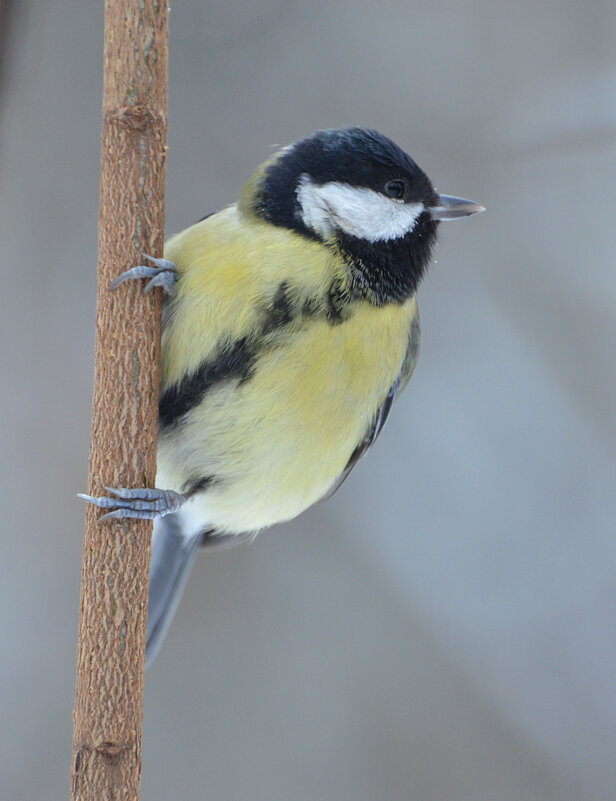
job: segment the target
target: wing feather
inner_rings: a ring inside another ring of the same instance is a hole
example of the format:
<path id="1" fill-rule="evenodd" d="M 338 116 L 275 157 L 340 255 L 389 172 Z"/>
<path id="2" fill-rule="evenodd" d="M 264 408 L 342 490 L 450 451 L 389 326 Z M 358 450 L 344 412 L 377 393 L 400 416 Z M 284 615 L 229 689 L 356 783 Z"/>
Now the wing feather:
<path id="1" fill-rule="evenodd" d="M 344 482 L 355 466 L 375 442 L 385 425 L 394 402 L 398 395 L 407 385 L 412 375 L 418 359 L 421 335 L 420 330 L 419 313 L 414 316 L 409 332 L 409 338 L 407 348 L 400 372 L 390 389 L 384 401 L 377 411 L 364 437 L 354 450 L 349 459 L 344 469 L 320 501 L 324 501 L 332 497 Z"/>

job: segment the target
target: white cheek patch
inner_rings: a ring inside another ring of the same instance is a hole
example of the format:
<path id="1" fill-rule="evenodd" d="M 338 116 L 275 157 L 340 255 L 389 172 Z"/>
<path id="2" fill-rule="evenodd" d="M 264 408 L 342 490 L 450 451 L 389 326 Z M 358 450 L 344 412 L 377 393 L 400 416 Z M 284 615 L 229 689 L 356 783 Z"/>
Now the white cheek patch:
<path id="1" fill-rule="evenodd" d="M 418 217 L 424 210 L 424 205 L 420 203 L 407 204 L 402 201 L 386 197 L 380 193 L 370 189 L 332 181 L 322 185 L 313 184 L 306 174 L 300 180 L 297 194 L 303 223 L 325 239 L 331 238 L 337 228 L 350 235 L 370 242 L 383 241 L 399 238 L 412 231 Z"/>

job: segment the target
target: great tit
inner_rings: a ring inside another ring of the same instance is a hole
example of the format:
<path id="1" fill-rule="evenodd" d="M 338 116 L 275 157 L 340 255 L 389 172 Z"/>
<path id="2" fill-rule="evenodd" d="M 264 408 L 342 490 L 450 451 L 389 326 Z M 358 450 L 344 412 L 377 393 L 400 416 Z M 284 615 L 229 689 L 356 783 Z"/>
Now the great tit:
<path id="1" fill-rule="evenodd" d="M 147 640 L 148 663 L 155 656 L 167 629 L 199 546 L 222 547 L 252 539 L 260 530 L 292 518 L 335 491 L 380 434 L 396 398 L 409 381 L 418 357 L 420 334 L 416 292 L 430 262 L 439 222 L 478 213 L 484 208 L 471 201 L 437 193 L 428 177 L 402 149 L 377 131 L 355 128 L 319 131 L 280 150 L 257 170 L 235 203 L 167 240 L 164 259 L 154 259 L 117 277 L 112 289 L 129 279 L 150 277 L 148 288 L 161 285 L 165 292 L 162 344 L 162 380 L 159 414 L 157 489 L 110 489 L 111 497 L 79 496 L 110 511 L 101 518 L 154 518 Z"/>

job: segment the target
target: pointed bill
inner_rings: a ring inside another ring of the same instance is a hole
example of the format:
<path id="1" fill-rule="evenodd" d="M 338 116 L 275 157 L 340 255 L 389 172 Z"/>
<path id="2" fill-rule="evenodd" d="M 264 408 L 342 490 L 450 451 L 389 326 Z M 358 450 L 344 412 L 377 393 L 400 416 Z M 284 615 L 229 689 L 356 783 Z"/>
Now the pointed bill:
<path id="1" fill-rule="evenodd" d="M 427 209 L 433 219 L 439 221 L 443 221 L 455 219 L 471 215 L 485 211 L 485 207 L 477 203 L 467 199 L 451 196 L 441 194 L 436 205 Z"/>

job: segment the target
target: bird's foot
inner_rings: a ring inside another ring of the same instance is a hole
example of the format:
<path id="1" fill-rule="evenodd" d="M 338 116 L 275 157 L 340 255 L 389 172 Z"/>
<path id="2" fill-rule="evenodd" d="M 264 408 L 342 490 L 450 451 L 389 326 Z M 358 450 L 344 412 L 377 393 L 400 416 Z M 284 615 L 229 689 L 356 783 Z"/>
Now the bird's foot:
<path id="1" fill-rule="evenodd" d="M 154 288 L 160 286 L 166 295 L 173 296 L 175 292 L 175 285 L 179 277 L 176 265 L 172 262 L 163 258 L 154 258 L 142 252 L 142 256 L 152 262 L 155 266 L 138 265 L 126 271 L 118 276 L 110 285 L 110 289 L 114 290 L 122 283 L 128 280 L 150 278 L 143 292 L 148 293 Z"/>
<path id="2" fill-rule="evenodd" d="M 155 519 L 178 511 L 186 500 L 185 496 L 172 490 L 152 489 L 130 489 L 105 487 L 105 489 L 117 497 L 93 497 L 79 492 L 78 497 L 103 509 L 113 509 L 100 517 L 99 522 L 112 518 L 120 519 L 124 518 Z"/>

